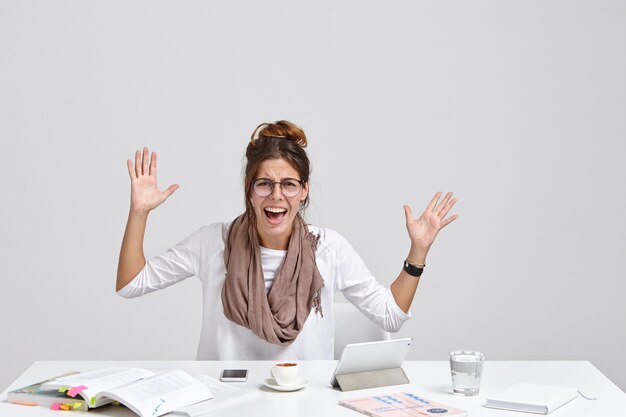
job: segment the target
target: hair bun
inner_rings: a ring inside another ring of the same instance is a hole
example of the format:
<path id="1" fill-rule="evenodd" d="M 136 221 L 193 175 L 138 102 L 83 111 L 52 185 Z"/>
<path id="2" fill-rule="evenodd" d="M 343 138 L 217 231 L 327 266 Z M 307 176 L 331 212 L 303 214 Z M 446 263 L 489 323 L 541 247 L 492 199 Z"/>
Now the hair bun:
<path id="1" fill-rule="evenodd" d="M 269 137 L 283 138 L 293 142 L 303 149 L 307 146 L 307 140 L 303 129 L 297 125 L 288 121 L 283 120 L 273 123 L 263 123 L 258 126 L 257 127 L 252 134 L 251 139 L 251 143 L 254 144 L 254 141 Z"/>

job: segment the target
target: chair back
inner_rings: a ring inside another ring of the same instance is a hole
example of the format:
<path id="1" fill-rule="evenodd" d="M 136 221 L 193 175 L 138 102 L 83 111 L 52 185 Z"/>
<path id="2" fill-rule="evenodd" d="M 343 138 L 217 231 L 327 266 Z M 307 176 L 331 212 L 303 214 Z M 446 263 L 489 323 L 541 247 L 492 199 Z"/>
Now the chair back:
<path id="1" fill-rule="evenodd" d="M 354 305 L 349 302 L 338 302 L 334 304 L 334 323 L 335 327 L 334 338 L 334 358 L 339 359 L 345 346 L 350 343 L 354 343 L 386 340 L 390 340 L 390 334 L 379 327 L 357 309 Z"/>

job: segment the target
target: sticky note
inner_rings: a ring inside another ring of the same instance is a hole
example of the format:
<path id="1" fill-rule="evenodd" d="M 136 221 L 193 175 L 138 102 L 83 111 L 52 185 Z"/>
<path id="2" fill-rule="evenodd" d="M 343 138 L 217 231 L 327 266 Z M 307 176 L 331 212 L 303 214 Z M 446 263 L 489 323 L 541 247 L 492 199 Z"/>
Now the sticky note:
<path id="1" fill-rule="evenodd" d="M 78 402 L 74 403 L 73 404 L 73 408 L 80 408 L 82 405 L 82 403 Z"/>
<path id="2" fill-rule="evenodd" d="M 53 403 L 50 408 L 52 410 L 59 410 L 60 408 L 60 403 Z"/>
<path id="3" fill-rule="evenodd" d="M 90 400 L 90 404 L 92 407 L 95 403 L 95 397 L 91 397 Z"/>
<path id="4" fill-rule="evenodd" d="M 17 401 L 11 401 L 11 403 L 16 404 L 28 406 L 38 406 L 39 404 L 35 402 Z"/>
<path id="5" fill-rule="evenodd" d="M 64 387 L 62 388 L 61 388 L 57 391 L 60 392 L 67 392 L 69 389 L 69 387 Z"/>
<path id="6" fill-rule="evenodd" d="M 71 408 L 69 404 L 61 404 L 60 407 L 61 409 L 67 411 L 71 409 L 69 408 Z"/>
<path id="7" fill-rule="evenodd" d="M 71 388 L 67 393 L 72 397 L 75 397 L 78 393 L 79 392 L 88 388 L 89 387 L 83 386 L 85 385 L 82 385 Z"/>

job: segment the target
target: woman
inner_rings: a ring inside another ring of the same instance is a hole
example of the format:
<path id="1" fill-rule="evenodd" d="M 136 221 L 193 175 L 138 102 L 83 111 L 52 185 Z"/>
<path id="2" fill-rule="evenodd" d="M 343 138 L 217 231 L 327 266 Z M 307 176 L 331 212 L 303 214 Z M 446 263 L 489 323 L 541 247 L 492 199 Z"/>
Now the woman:
<path id="1" fill-rule="evenodd" d="M 429 249 L 440 230 L 456 219 L 457 215 L 445 217 L 456 201 L 449 192 L 440 202 L 441 193 L 437 193 L 421 216 L 415 220 L 408 205 L 404 207 L 411 248 L 399 275 L 388 289 L 377 282 L 353 248 L 343 237 L 333 230 L 305 224 L 299 212 L 308 205 L 310 165 L 305 150 L 307 139 L 301 128 L 287 121 L 260 124 L 253 133 L 246 152 L 245 185 L 245 212 L 231 222 L 204 226 L 165 253 L 146 262 L 142 247 L 148 213 L 165 201 L 179 186 L 173 185 L 161 193 L 156 184 L 157 155 L 153 152 L 149 163 L 148 148 L 135 153 L 135 166 L 127 160 L 131 183 L 131 207 L 120 255 L 117 279 L 117 293 L 124 297 L 136 297 L 174 284 L 195 274 L 203 284 L 203 321 L 197 358 L 217 360 L 233 359 L 332 359 L 334 335 L 333 320 L 333 293 L 338 290 L 363 313 L 386 331 L 396 332 L 409 317 L 409 311 Z"/>

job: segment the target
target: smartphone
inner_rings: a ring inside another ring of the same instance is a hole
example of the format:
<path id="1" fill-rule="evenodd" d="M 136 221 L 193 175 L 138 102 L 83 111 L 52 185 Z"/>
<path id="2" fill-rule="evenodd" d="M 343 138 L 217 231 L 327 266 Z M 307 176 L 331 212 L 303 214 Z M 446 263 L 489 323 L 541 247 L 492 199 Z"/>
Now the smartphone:
<path id="1" fill-rule="evenodd" d="M 224 382 L 246 382 L 248 375 L 248 369 L 225 369 L 221 371 L 220 380 Z"/>

